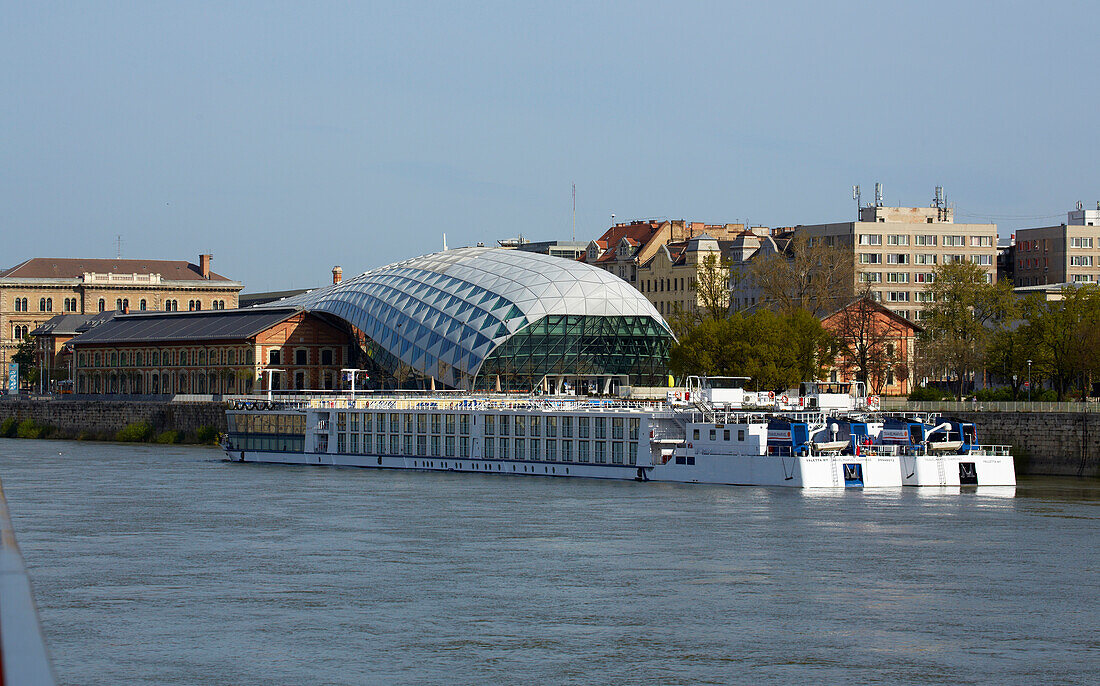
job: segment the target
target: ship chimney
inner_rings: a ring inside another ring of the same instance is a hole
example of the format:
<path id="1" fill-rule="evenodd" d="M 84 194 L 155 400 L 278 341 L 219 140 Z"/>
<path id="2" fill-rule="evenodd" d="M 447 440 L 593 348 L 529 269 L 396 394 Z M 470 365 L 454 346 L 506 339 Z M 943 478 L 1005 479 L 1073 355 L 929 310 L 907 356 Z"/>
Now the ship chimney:
<path id="1" fill-rule="evenodd" d="M 342 280 L 342 267 L 338 265 L 333 267 L 332 272 L 332 284 L 339 284 Z"/>
<path id="2" fill-rule="evenodd" d="M 199 261 L 200 273 L 204 279 L 209 279 L 211 274 L 210 265 L 212 258 L 212 254 L 200 254 Z"/>

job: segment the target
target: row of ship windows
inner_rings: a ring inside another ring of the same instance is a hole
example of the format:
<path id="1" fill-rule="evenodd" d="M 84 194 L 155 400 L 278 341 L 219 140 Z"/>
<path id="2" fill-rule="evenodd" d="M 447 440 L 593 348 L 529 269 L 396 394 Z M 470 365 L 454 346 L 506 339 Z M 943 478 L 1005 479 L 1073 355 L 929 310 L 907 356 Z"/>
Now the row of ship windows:
<path id="1" fill-rule="evenodd" d="M 638 442 L 538 439 L 513 438 L 485 438 L 482 455 L 486 459 L 608 463 L 617 464 L 637 464 Z M 378 434 L 374 437 L 355 434 L 339 433 L 337 437 L 337 452 L 343 454 L 371 453 L 426 457 L 470 457 L 470 439 L 465 436 L 407 436 Z"/>
<path id="2" fill-rule="evenodd" d="M 484 420 L 484 434 L 488 436 L 542 436 L 571 438 L 575 435 L 580 438 L 607 439 L 610 428 L 610 437 L 615 440 L 621 440 L 627 437 L 631 440 L 638 440 L 640 419 L 636 417 L 589 417 L 522 415 L 485 415 Z M 402 431 L 407 434 L 455 434 L 470 435 L 471 414 L 358 413 L 336 412 L 337 431 L 373 433 L 376 427 L 380 433 Z"/>

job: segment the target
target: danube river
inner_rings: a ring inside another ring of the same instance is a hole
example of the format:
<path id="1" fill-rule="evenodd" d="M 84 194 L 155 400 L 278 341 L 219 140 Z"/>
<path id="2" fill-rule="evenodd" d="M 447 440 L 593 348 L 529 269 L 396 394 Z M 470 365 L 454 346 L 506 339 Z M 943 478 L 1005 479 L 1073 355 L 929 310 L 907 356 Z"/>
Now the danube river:
<path id="1" fill-rule="evenodd" d="M 937 489 L 839 493 L 280 466 L 224 463 L 211 448 L 0 440 L 0 472 L 59 681 L 66 684 L 661 683 L 1095 683 L 1100 664 L 1100 482 L 1027 479 L 1014 491 L 944 492 Z"/>

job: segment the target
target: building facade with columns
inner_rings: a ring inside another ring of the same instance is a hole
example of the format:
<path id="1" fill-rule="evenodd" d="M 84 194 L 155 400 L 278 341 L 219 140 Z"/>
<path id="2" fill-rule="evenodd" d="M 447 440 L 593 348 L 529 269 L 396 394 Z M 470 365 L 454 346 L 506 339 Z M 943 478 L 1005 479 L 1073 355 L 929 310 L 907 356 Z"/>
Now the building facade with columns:
<path id="1" fill-rule="evenodd" d="M 0 367 L 4 368 L 20 344 L 39 326 L 58 314 L 91 314 L 108 311 L 173 311 L 234 309 L 238 304 L 238 294 L 244 284 L 211 271 L 212 255 L 199 255 L 198 265 L 185 261 L 125 259 L 33 258 L 0 272 Z"/>

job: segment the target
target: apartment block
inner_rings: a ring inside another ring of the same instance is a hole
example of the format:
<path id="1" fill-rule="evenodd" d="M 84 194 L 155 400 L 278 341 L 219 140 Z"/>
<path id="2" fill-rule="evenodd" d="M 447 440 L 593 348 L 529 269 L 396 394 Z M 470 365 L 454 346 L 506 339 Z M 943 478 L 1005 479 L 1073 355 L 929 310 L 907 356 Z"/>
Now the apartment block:
<path id="1" fill-rule="evenodd" d="M 805 234 L 816 245 L 839 247 L 851 251 L 856 273 L 857 288 L 868 288 L 872 296 L 900 316 L 918 322 L 930 295 L 924 291 L 938 265 L 954 262 L 970 262 L 979 266 L 986 272 L 987 281 L 995 283 L 997 276 L 997 226 L 993 224 L 962 224 L 954 222 L 952 209 L 944 206 L 920 207 L 898 207 L 868 206 L 859 209 L 859 221 L 797 226 L 791 231 Z"/>
<path id="2" fill-rule="evenodd" d="M 1015 285 L 1023 287 L 1065 283 L 1100 283 L 1100 202 L 1096 210 L 1077 209 L 1068 213 L 1066 223 L 1056 226 L 1021 229 L 1016 232 L 1016 243 L 1014 252 L 1015 268 Z"/>

